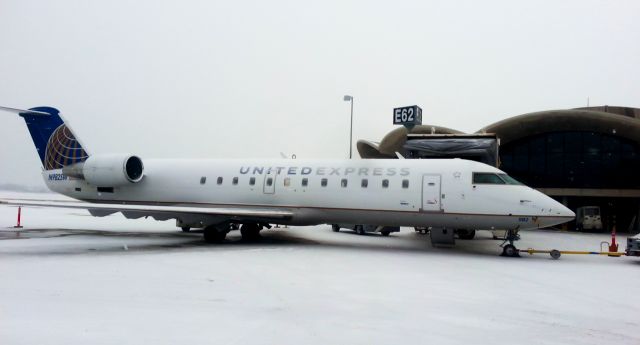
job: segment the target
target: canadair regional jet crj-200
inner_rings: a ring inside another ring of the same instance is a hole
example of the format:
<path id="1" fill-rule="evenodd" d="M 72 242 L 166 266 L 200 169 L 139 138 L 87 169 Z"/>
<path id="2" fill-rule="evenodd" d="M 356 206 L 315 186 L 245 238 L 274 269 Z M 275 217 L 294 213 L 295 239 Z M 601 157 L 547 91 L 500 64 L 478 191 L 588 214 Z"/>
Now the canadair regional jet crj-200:
<path id="1" fill-rule="evenodd" d="M 521 184 L 500 170 L 485 164 L 461 159 L 414 159 L 320 160 L 142 159 L 132 154 L 90 154 L 63 120 L 56 108 L 38 107 L 25 110 L 2 107 L 1 110 L 17 113 L 25 120 L 43 166 L 43 180 L 51 190 L 79 200 L 75 202 L 4 200 L 4 204 L 88 209 L 95 217 L 120 212 L 127 218 L 152 217 L 158 220 L 176 219 L 180 227 L 202 227 L 206 242 L 222 242 L 229 231 L 239 224 L 243 237 L 256 237 L 263 226 L 271 224 L 299 225 L 336 224 L 378 224 L 388 226 L 429 227 L 433 229 L 507 229 L 512 236 L 518 229 L 532 229 L 552 226 L 572 220 L 576 214 L 561 204 L 541 193 Z M 517 253 L 511 236 L 505 250 L 507 255 Z"/>

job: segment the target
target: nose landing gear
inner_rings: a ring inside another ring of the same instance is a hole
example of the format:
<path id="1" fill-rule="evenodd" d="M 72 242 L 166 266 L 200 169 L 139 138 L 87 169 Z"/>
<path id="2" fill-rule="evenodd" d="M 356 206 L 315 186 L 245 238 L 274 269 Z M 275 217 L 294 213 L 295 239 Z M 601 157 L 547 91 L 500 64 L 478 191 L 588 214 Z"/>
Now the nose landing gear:
<path id="1" fill-rule="evenodd" d="M 505 236 L 505 239 L 501 246 L 503 250 L 501 256 L 510 257 L 520 257 L 519 250 L 515 247 L 514 242 L 520 239 L 520 237 L 517 232 L 517 229 L 511 229 L 513 230 L 508 230 Z"/>

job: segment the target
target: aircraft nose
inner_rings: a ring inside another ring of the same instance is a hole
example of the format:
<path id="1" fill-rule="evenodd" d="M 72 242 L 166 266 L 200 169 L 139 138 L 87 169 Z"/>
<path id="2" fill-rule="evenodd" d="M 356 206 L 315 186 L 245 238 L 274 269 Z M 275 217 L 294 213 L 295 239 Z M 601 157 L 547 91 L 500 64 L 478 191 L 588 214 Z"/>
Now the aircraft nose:
<path id="1" fill-rule="evenodd" d="M 551 202 L 550 208 L 549 206 L 550 215 L 558 217 L 569 218 L 575 218 L 575 213 L 561 203 L 549 197 L 549 199 Z"/>
<path id="2" fill-rule="evenodd" d="M 552 226 L 561 224 L 572 221 L 575 217 L 575 213 L 571 210 L 559 202 L 558 202 L 550 198 L 548 198 L 552 201 L 548 211 L 549 212 L 546 218 L 543 222 L 545 226 Z"/>
<path id="3" fill-rule="evenodd" d="M 559 204 L 561 207 L 560 212 L 562 217 L 569 217 L 572 219 L 574 219 L 576 215 L 572 210 L 565 206 L 559 203 Z"/>

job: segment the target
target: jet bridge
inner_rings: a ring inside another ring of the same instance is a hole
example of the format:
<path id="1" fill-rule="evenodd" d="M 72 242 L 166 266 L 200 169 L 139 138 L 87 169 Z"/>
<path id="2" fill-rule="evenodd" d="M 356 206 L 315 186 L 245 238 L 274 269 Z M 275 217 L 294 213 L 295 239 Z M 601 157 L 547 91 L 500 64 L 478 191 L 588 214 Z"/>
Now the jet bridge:
<path id="1" fill-rule="evenodd" d="M 450 158 L 458 158 L 472 160 L 484 163 L 492 166 L 499 167 L 499 140 L 495 134 L 476 134 L 472 135 L 454 134 L 408 134 L 406 143 L 403 146 L 403 156 L 408 159 Z"/>

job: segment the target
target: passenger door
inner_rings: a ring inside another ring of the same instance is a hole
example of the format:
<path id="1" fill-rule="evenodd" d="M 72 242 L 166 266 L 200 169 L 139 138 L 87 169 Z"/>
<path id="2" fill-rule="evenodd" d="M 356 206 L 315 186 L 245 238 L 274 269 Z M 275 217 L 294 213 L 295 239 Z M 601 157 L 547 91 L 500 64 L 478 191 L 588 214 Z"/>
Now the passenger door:
<path id="1" fill-rule="evenodd" d="M 429 175 L 423 175 L 422 196 L 422 211 L 442 211 L 441 202 L 441 175 L 431 174 Z"/>
<path id="2" fill-rule="evenodd" d="M 272 170 L 268 170 L 265 176 L 263 184 L 263 192 L 266 194 L 273 194 L 275 193 L 275 189 L 277 173 L 277 169 L 270 169 Z"/>

